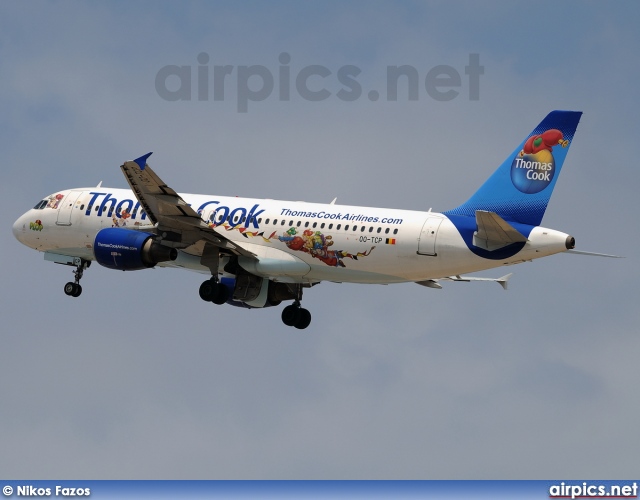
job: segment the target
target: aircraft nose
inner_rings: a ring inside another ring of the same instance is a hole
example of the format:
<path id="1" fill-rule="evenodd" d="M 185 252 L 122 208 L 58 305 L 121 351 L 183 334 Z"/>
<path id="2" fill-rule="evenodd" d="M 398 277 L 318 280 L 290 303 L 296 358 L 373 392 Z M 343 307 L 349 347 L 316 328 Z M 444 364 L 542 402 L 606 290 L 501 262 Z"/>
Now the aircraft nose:
<path id="1" fill-rule="evenodd" d="M 15 221 L 12 227 L 12 231 L 14 236 L 18 241 L 23 242 L 24 235 L 27 230 L 26 224 L 26 220 L 24 215 L 23 215 Z"/>

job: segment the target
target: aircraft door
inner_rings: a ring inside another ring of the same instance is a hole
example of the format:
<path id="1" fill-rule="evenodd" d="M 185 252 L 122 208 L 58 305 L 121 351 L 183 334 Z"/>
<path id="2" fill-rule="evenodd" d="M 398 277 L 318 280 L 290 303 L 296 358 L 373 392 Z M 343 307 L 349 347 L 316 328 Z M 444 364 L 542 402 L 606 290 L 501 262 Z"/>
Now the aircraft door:
<path id="1" fill-rule="evenodd" d="M 57 225 L 71 225 L 71 214 L 77 200 L 83 192 L 81 191 L 70 191 L 60 204 L 58 211 Z"/>
<path id="2" fill-rule="evenodd" d="M 423 255 L 435 256 L 436 252 L 435 247 L 438 229 L 443 219 L 436 217 L 430 217 L 425 221 L 420 235 L 418 249 L 418 254 Z"/>

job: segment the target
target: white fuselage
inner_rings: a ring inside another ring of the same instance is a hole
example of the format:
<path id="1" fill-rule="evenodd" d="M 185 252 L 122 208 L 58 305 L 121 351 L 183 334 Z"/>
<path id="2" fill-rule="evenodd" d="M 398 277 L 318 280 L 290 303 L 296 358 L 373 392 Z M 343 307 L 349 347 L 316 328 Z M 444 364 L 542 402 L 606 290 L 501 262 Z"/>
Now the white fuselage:
<path id="1" fill-rule="evenodd" d="M 323 281 L 366 283 L 389 283 L 430 280 L 517 263 L 565 251 L 567 234 L 539 227 L 532 229 L 524 246 L 514 255 L 499 259 L 483 258 L 472 252 L 456 227 L 446 215 L 438 213 L 300 202 L 185 194 L 181 197 L 201 215 L 204 222 L 221 234 L 257 256 L 259 260 L 240 260 L 241 265 L 254 274 L 283 282 L 312 283 Z M 59 191 L 20 217 L 13 226 L 14 235 L 23 244 L 40 251 L 92 260 L 95 236 L 102 228 L 117 227 L 151 231 L 154 227 L 147 218 L 131 190 L 98 187 Z M 195 246 L 180 250 L 178 259 L 160 265 L 186 268 L 196 271 L 210 273 L 210 269 L 200 263 L 202 249 Z M 221 259 L 220 270 L 223 274 L 225 260 Z"/>

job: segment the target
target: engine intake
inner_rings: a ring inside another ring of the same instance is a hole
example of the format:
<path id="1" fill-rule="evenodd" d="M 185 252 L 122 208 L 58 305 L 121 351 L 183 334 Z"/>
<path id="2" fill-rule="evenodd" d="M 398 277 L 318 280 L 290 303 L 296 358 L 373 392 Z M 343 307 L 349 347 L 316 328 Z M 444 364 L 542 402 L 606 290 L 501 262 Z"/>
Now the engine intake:
<path id="1" fill-rule="evenodd" d="M 118 270 L 137 270 L 151 268 L 161 262 L 172 261 L 177 259 L 177 249 L 164 246 L 155 242 L 151 234 L 134 230 L 119 228 L 105 228 L 98 232 L 94 241 L 94 255 L 98 263 L 105 267 Z"/>

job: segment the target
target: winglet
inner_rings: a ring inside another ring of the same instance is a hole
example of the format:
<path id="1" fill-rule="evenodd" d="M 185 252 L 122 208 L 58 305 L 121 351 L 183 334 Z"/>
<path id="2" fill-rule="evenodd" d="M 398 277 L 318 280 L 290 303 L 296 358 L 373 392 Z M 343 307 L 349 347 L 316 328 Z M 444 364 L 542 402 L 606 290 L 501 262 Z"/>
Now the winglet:
<path id="1" fill-rule="evenodd" d="M 149 152 L 149 153 L 134 160 L 135 163 L 139 166 L 140 170 L 144 170 L 146 164 L 146 160 L 151 156 L 152 152 Z"/>

